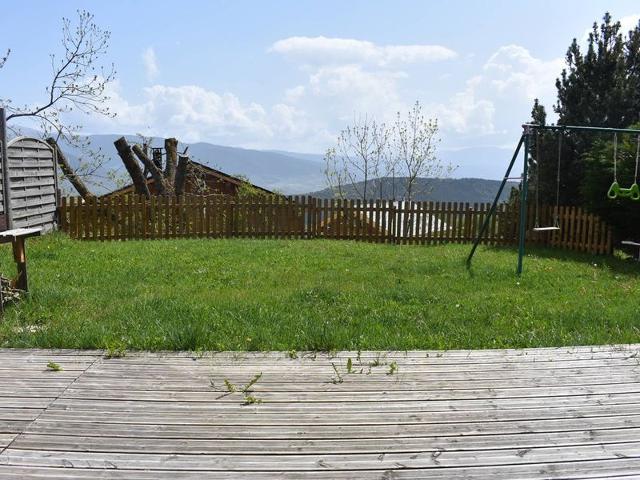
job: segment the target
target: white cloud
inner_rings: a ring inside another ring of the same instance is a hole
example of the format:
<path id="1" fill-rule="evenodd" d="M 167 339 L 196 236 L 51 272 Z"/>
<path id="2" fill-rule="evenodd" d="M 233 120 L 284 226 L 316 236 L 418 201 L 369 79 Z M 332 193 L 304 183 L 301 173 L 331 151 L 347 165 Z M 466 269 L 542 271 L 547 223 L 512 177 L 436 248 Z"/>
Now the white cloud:
<path id="1" fill-rule="evenodd" d="M 267 107 L 255 102 L 245 102 L 232 93 L 220 93 L 194 85 L 171 86 L 155 85 L 143 89 L 139 101 L 133 102 L 123 97 L 119 82 L 111 83 L 107 93 L 110 97 L 109 107 L 118 114 L 115 118 L 93 117 L 88 121 L 87 132 L 99 132 L 132 133 L 144 131 L 146 135 L 163 136 L 174 136 L 187 143 L 200 141 L 259 148 L 281 148 L 294 146 L 304 149 L 317 138 L 323 138 L 314 145 L 323 145 L 328 135 L 319 123 L 308 119 L 306 112 L 293 105 L 282 103 Z"/>
<path id="2" fill-rule="evenodd" d="M 270 47 L 269 51 L 279 53 L 295 60 L 301 60 L 305 63 L 314 64 L 367 64 L 381 66 L 440 61 L 454 58 L 458 55 L 452 50 L 446 47 L 438 45 L 396 45 L 380 46 L 368 41 L 344 38 L 312 37 L 299 36 L 278 40 Z"/>
<path id="3" fill-rule="evenodd" d="M 287 89 L 284 96 L 286 101 L 289 103 L 294 103 L 300 99 L 304 95 L 306 91 L 305 87 L 303 85 L 299 85 L 292 88 Z"/>
<path id="4" fill-rule="evenodd" d="M 558 58 L 546 61 L 533 57 L 529 51 L 522 46 L 514 45 L 508 45 L 499 48 L 489 59 L 483 67 L 485 74 L 496 88 L 499 93 L 508 93 L 531 100 L 535 98 L 548 99 L 555 97 L 555 80 L 560 74 L 564 65 L 564 58 Z"/>
<path id="5" fill-rule="evenodd" d="M 432 105 L 431 108 L 439 119 L 444 130 L 452 130 L 458 133 L 472 133 L 476 135 L 485 135 L 495 133 L 494 116 L 496 108 L 491 98 L 479 98 L 479 88 L 484 79 L 480 76 L 474 76 L 466 82 L 465 89 L 455 94 L 445 103 Z"/>
<path id="6" fill-rule="evenodd" d="M 159 72 L 159 68 L 157 62 L 155 51 L 152 47 L 147 47 L 142 54 L 142 59 L 147 79 L 150 81 L 154 80 L 157 76 Z"/>
<path id="7" fill-rule="evenodd" d="M 633 14 L 621 18 L 620 20 L 622 33 L 626 36 L 629 32 L 637 27 L 640 20 L 640 14 Z"/>
<path id="8" fill-rule="evenodd" d="M 538 98 L 548 106 L 556 99 L 555 79 L 559 76 L 565 61 L 561 58 L 546 60 L 536 58 L 524 47 L 517 45 L 507 45 L 501 47 L 489 57 L 478 74 L 466 81 L 464 89 L 454 95 L 445 102 L 432 106 L 442 121 L 443 130 L 449 129 L 459 134 L 472 135 L 483 135 L 503 133 L 513 126 L 527 120 L 534 99 Z"/>
<path id="9" fill-rule="evenodd" d="M 554 80 L 562 68 L 562 59 L 543 60 L 535 57 L 526 49 L 517 45 L 507 45 L 498 49 L 482 64 L 471 71 L 457 90 L 453 85 L 459 81 L 458 64 L 444 71 L 439 65 L 436 77 L 450 75 L 422 92 L 416 90 L 416 72 L 390 67 L 370 58 L 362 63 L 331 63 L 306 66 L 303 70 L 306 76 L 304 80 L 283 90 L 279 100 L 270 104 L 257 103 L 229 92 L 218 92 L 196 85 L 170 86 L 157 84 L 144 88 L 136 101 L 124 99 L 117 83 L 112 86 L 110 107 L 119 114 L 115 120 L 104 120 L 112 132 L 143 132 L 160 136 L 175 136 L 186 142 L 202 141 L 258 148 L 273 148 L 321 152 L 334 143 L 337 133 L 358 115 L 366 114 L 380 121 L 392 121 L 397 111 L 406 111 L 417 98 L 423 103 L 427 116 L 437 116 L 450 148 L 477 141 L 484 136 L 483 142 L 499 143 L 508 140 L 503 134 L 528 119 L 533 97 L 540 97 L 548 106 L 555 98 Z M 429 75 L 429 68 L 420 71 L 420 75 Z M 100 129 L 104 131 L 108 127 L 103 123 Z"/>

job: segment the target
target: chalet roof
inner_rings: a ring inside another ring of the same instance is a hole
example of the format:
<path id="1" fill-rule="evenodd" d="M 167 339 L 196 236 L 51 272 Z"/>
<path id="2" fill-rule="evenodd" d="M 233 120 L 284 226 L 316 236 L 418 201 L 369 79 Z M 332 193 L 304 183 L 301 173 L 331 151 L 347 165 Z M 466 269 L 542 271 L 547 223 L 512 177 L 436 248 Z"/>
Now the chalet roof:
<path id="1" fill-rule="evenodd" d="M 239 186 L 246 182 L 244 180 L 230 175 L 199 162 L 191 160 L 190 163 L 205 171 L 206 175 L 210 175 L 225 181 Z M 128 193 L 134 190 L 134 185 L 131 183 L 103 195 L 104 196 L 110 196 L 116 194 Z M 275 192 L 256 185 L 249 182 L 249 185 L 258 190 L 267 194 L 275 194 Z M 147 185 L 151 185 L 155 182 L 153 178 L 149 176 L 147 179 Z"/>

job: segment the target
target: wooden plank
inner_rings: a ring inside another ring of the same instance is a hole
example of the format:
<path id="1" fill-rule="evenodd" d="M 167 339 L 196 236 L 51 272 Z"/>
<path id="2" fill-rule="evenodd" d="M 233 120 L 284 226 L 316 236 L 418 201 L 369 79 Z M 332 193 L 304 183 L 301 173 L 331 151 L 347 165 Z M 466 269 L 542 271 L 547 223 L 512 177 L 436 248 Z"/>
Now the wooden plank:
<path id="1" fill-rule="evenodd" d="M 68 197 L 62 196 L 60 200 L 59 215 L 59 225 L 61 230 L 68 233 L 69 229 L 69 223 L 68 216 L 69 212 L 67 207 Z M 1 199 L 1 193 L 0 194 Z M 1 185 L 1 180 L 0 183 Z M 0 191 L 1 192 L 1 187 Z"/>
<path id="2" fill-rule="evenodd" d="M 91 222 L 91 239 L 95 240 L 99 240 L 99 234 L 98 203 L 98 199 L 95 197 L 91 197 L 90 202 L 88 202 L 90 208 Z"/>
<path id="3" fill-rule="evenodd" d="M 500 465 L 489 468 L 450 467 L 442 468 L 436 466 L 426 469 L 407 469 L 398 464 L 397 470 L 385 469 L 357 470 L 357 478 L 365 480 L 390 478 L 405 479 L 440 479 L 463 478 L 472 480 L 479 479 L 508 480 L 528 478 L 534 479 L 563 478 L 581 479 L 592 478 L 604 478 L 603 475 L 610 479 L 629 478 L 629 475 L 638 474 L 637 461 L 633 459 L 615 459 L 617 460 L 555 462 L 549 466 L 537 463 L 516 465 Z M 179 471 L 167 469 L 151 471 L 116 469 L 105 464 L 96 468 L 82 468 L 78 467 L 61 469 L 54 467 L 3 467 L 2 474 L 7 478 L 51 479 L 60 477 L 62 470 L 65 479 L 82 480 L 101 478 L 137 480 L 156 480 L 160 472 L 164 476 L 169 476 L 178 480 L 203 478 L 202 472 L 194 471 Z M 310 471 L 274 471 L 264 472 L 252 470 L 242 471 L 227 471 L 207 472 L 206 478 L 224 480 L 241 478 L 252 480 L 261 480 L 277 478 L 288 479 L 307 478 L 317 480 L 341 480 L 354 478 L 354 471 L 329 470 L 320 463 L 322 470 Z"/>
<path id="4" fill-rule="evenodd" d="M 356 241 L 363 240 L 367 241 L 366 230 L 364 227 L 366 220 L 366 211 L 365 207 L 366 203 L 363 204 L 362 199 L 357 199 L 351 203 L 354 210 L 352 214 L 353 216 L 353 220 L 354 230 L 353 234 Z"/>
<path id="5" fill-rule="evenodd" d="M 208 471 L 250 470 L 265 471 L 310 471 L 326 469 L 333 470 L 364 470 L 374 468 L 385 470 L 391 468 L 413 469 L 417 468 L 472 467 L 539 463 L 565 461 L 610 460 L 624 458 L 639 458 L 638 450 L 640 443 L 626 442 L 613 445 L 585 445 L 568 448 L 556 447 L 533 447 L 524 452 L 516 448 L 496 450 L 438 450 L 428 446 L 421 452 L 386 453 L 381 459 L 379 454 L 342 454 L 336 453 L 324 455 L 320 466 L 317 458 L 301 455 L 248 455 L 236 456 L 208 454 L 195 455 L 189 454 L 178 454 L 172 455 L 144 453 L 109 453 L 103 452 L 99 455 L 100 463 L 111 468 L 148 470 L 166 468 L 168 462 L 173 470 Z M 87 468 L 95 466 L 96 456 L 88 452 L 69 452 L 20 450 L 10 446 L 3 454 L 6 464 L 11 465 L 66 467 L 70 464 L 77 468 Z"/>
<path id="6" fill-rule="evenodd" d="M 508 421 L 444 422 L 429 424 L 363 424 L 352 423 L 338 424 L 292 425 L 296 421 L 288 416 L 283 416 L 277 425 L 262 425 L 252 423 L 248 418 L 243 425 L 222 425 L 218 427 L 206 423 L 186 425 L 184 423 L 168 424 L 163 422 L 159 424 L 126 424 L 91 422 L 55 421 L 47 421 L 40 418 L 29 426 L 27 433 L 31 435 L 73 435 L 84 436 L 99 435 L 118 437 L 170 438 L 217 439 L 243 439 L 281 440 L 302 439 L 306 440 L 339 438 L 356 440 L 360 438 L 384 438 L 393 439 L 423 437 L 465 435 L 508 435 L 528 433 L 546 433 L 562 431 L 591 431 L 631 428 L 635 429 L 640 428 L 640 422 L 637 416 L 622 416 L 579 418 L 572 418 Z M 254 417 L 259 416 L 259 407 L 246 409 L 248 415 Z M 236 404 L 242 404 L 242 395 L 234 394 Z M 488 411 L 485 417 L 491 416 Z"/>
<path id="7" fill-rule="evenodd" d="M 132 239 L 133 233 L 133 213 L 132 200 L 133 194 L 129 193 L 123 197 L 123 201 L 122 206 L 123 209 L 122 214 L 123 220 L 125 223 L 125 228 L 122 229 L 122 240 Z"/>

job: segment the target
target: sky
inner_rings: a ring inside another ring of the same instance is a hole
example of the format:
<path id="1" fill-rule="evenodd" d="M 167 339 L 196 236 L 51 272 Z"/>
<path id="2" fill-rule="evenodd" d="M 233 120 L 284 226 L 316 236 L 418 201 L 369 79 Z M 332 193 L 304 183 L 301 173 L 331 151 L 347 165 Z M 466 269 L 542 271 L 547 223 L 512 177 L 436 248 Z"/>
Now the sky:
<path id="1" fill-rule="evenodd" d="M 468 150 L 471 156 L 480 147 L 514 148 L 523 122 L 528 120 L 533 99 L 540 98 L 550 113 L 555 99 L 555 80 L 563 68 L 565 51 L 574 37 L 584 42 L 588 28 L 608 10 L 627 30 L 640 20 L 640 4 L 637 0 L 437 1 L 333 1 L 329 0 L 207 1 L 39 1 L 22 0 L 4 6 L 0 20 L 0 51 L 11 48 L 11 58 L 0 72 L 0 97 L 11 98 L 15 104 L 36 104 L 42 97 L 51 70 L 49 54 L 60 53 L 61 17 L 74 18 L 79 7 L 92 12 L 98 25 L 112 33 L 105 63 L 115 63 L 118 78 L 109 88 L 109 107 L 118 114 L 114 119 L 84 116 L 78 119 L 86 133 L 142 133 L 146 135 L 175 136 L 185 142 L 204 141 L 223 145 L 315 153 L 321 153 L 334 144 L 338 133 L 360 115 L 388 122 L 419 100 L 426 115 L 439 119 L 442 151 Z"/>

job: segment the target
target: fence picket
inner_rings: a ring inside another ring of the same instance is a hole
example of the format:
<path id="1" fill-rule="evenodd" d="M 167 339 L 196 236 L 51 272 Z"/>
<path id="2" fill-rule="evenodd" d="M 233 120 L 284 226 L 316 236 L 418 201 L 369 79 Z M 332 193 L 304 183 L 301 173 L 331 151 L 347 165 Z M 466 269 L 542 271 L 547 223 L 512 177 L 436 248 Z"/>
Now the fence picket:
<path id="1" fill-rule="evenodd" d="M 380 200 L 319 199 L 307 196 L 283 196 L 253 197 L 241 200 L 224 195 L 202 196 L 153 196 L 149 198 L 136 194 L 123 196 L 95 197 L 84 200 L 79 197 L 61 198 L 59 213 L 59 226 L 75 239 L 110 240 L 203 237 L 279 238 L 306 239 L 319 237 L 360 241 L 405 244 L 464 243 L 475 239 L 489 211 L 489 204 L 453 202 L 419 202 Z M 598 217 L 578 207 L 544 207 L 540 209 L 540 225 L 551 225 L 557 216 L 560 230 L 547 233 L 533 232 L 534 212 L 532 204 L 527 213 L 527 240 L 531 243 L 599 254 L 612 252 L 612 232 L 610 227 Z M 517 242 L 518 206 L 502 204 L 498 206 L 480 242 L 489 245 L 512 245 Z"/>

